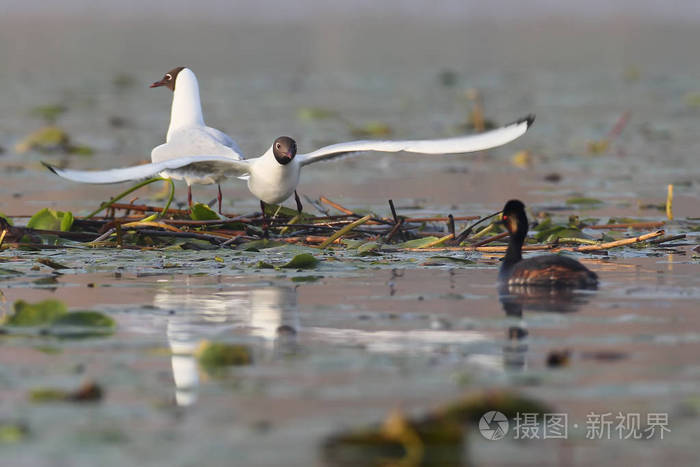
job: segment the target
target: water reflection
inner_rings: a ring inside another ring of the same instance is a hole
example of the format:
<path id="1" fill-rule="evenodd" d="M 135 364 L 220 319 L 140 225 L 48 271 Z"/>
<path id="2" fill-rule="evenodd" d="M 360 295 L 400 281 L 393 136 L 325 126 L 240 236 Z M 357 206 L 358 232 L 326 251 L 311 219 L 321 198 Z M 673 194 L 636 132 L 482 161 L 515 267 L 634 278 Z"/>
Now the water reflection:
<path id="1" fill-rule="evenodd" d="M 513 319 L 514 323 L 508 327 L 507 332 L 508 342 L 503 350 L 505 367 L 512 369 L 525 369 L 528 347 L 526 339 L 529 333 L 527 329 L 527 322 L 522 311 L 569 313 L 577 311 L 589 301 L 589 296 L 580 290 L 569 288 L 559 288 L 537 287 L 517 285 L 502 285 L 499 289 L 499 300 L 507 316 Z"/>
<path id="2" fill-rule="evenodd" d="M 300 326 L 298 313 L 296 288 L 287 286 L 267 286 L 246 290 L 233 290 L 211 293 L 209 289 L 202 289 L 188 282 L 183 286 L 161 288 L 154 297 L 154 305 L 160 309 L 171 310 L 167 323 L 167 338 L 172 353 L 171 362 L 176 391 L 175 395 L 176 403 L 181 406 L 191 405 L 198 400 L 199 370 L 195 356 L 197 348 L 203 339 L 213 339 L 225 332 L 235 330 L 263 340 L 262 358 L 274 358 L 295 353 L 298 346 L 297 337 Z"/>

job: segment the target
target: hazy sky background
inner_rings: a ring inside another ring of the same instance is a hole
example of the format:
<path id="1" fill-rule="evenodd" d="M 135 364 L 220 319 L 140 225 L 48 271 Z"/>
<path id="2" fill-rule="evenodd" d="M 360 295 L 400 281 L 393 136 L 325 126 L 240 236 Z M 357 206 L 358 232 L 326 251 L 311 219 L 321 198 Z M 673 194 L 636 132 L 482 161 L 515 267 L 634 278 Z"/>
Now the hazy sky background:
<path id="1" fill-rule="evenodd" d="M 338 15 L 373 16 L 379 19 L 389 19 L 394 16 L 427 17 L 458 20 L 481 19 L 493 19 L 513 21 L 563 17 L 573 17 L 589 20 L 635 18 L 653 21 L 662 20 L 693 22 L 700 20 L 700 1 L 696 0 L 589 0 L 576 2 L 563 0 L 497 0 L 493 1 L 443 0 L 432 2 L 421 0 L 363 0 L 341 1 L 303 0 L 234 0 L 67 0 L 1 0 L 0 13 L 48 17 L 71 16 L 99 16 L 108 15 L 114 18 L 148 19 L 153 17 L 192 18 L 231 21 L 237 19 L 275 22 Z"/>

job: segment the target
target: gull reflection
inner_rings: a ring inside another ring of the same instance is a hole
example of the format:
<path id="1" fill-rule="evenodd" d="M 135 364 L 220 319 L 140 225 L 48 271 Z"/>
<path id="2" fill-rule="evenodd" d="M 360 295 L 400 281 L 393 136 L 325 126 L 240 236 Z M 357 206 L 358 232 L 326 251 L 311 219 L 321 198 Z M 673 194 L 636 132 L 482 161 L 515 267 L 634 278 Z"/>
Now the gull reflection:
<path id="1" fill-rule="evenodd" d="M 190 406 L 198 400 L 199 370 L 195 354 L 202 340 L 213 339 L 228 331 L 242 332 L 257 338 L 263 342 L 263 358 L 274 358 L 296 352 L 298 347 L 297 336 L 300 326 L 297 305 L 297 292 L 295 287 L 283 286 L 267 286 L 249 289 L 223 290 L 211 294 L 211 287 L 199 287 L 188 282 L 171 287 L 165 285 L 155 294 L 153 304 L 160 309 L 169 310 L 172 314 L 168 316 L 166 334 L 172 355 L 171 360 L 175 390 L 175 401 L 180 406 Z"/>
<path id="2" fill-rule="evenodd" d="M 528 348 L 526 341 L 528 335 L 527 324 L 522 311 L 566 313 L 578 311 L 584 304 L 588 303 L 588 295 L 579 289 L 539 287 L 516 285 L 502 285 L 499 289 L 499 300 L 507 316 L 513 319 L 514 323 L 508 327 L 507 334 L 508 343 L 503 350 L 505 367 L 513 369 L 526 369 L 526 355 Z"/>

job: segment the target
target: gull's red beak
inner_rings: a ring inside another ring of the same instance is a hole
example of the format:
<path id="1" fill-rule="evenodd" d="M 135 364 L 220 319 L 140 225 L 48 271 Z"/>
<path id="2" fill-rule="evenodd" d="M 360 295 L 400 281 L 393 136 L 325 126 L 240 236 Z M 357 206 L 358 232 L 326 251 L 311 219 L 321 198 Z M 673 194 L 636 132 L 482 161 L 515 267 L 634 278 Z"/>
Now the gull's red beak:
<path id="1" fill-rule="evenodd" d="M 166 84 L 163 80 L 152 83 L 149 87 L 152 88 L 154 88 L 166 85 Z"/>

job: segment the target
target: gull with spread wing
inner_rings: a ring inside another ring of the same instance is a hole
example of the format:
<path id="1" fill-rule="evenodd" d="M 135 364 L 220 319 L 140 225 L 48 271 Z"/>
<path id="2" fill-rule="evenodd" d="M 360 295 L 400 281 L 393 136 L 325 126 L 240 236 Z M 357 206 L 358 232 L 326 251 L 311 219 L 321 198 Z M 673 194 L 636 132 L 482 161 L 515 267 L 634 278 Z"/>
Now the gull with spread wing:
<path id="1" fill-rule="evenodd" d="M 355 141 L 329 145 L 306 154 L 297 154 L 297 144 L 292 138 L 285 136 L 277 138 L 269 149 L 260 157 L 249 159 L 235 159 L 229 156 L 200 154 L 168 159 L 138 166 L 100 171 L 86 171 L 62 169 L 45 164 L 52 171 L 63 178 L 82 183 L 103 184 L 131 181 L 152 177 L 160 173 L 170 174 L 175 173 L 186 180 L 211 180 L 215 182 L 231 177 L 246 179 L 250 192 L 260 200 L 264 210 L 264 203 L 276 204 L 284 201 L 294 194 L 299 212 L 302 207 L 296 191 L 302 167 L 316 162 L 369 151 L 418 153 L 423 154 L 449 154 L 475 152 L 500 146 L 512 141 L 524 134 L 534 121 L 534 116 L 530 115 L 508 125 L 483 133 L 449 138 L 426 140 L 373 140 Z"/>

